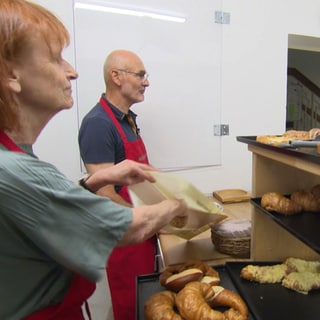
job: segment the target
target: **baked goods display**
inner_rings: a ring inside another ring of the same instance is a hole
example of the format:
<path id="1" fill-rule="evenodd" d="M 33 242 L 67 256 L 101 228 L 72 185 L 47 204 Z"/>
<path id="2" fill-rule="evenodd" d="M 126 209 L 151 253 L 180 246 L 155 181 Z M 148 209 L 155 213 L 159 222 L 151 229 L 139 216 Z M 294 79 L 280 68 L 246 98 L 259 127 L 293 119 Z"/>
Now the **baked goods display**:
<path id="1" fill-rule="evenodd" d="M 218 272 L 207 264 L 200 261 L 191 261 L 181 265 L 168 267 L 159 275 L 159 282 L 166 290 L 155 293 L 150 296 L 144 306 L 145 320 L 201 320 L 205 319 L 212 320 L 247 320 L 249 312 L 245 303 L 239 294 L 233 291 L 220 286 L 220 277 Z"/>
<path id="2" fill-rule="evenodd" d="M 303 294 L 308 294 L 312 290 L 320 289 L 320 261 L 310 261 L 293 257 L 289 257 L 282 264 L 270 265 L 271 266 L 248 265 L 242 268 L 240 272 L 240 277 L 247 280 L 263 284 L 268 283 L 279 283 L 284 287 Z"/>
<path id="3" fill-rule="evenodd" d="M 269 211 L 274 211 L 281 214 L 287 215 L 291 215 L 296 214 L 302 212 L 320 212 L 320 185 L 314 185 L 309 192 L 309 190 L 300 190 L 294 191 L 289 198 L 277 192 L 268 192 L 262 195 L 261 200 L 261 206 L 265 209 Z"/>
<path id="4" fill-rule="evenodd" d="M 287 131 L 281 135 L 259 135 L 256 137 L 256 141 L 262 143 L 271 145 L 276 146 L 278 146 L 283 143 L 287 143 L 292 140 L 313 140 L 318 136 L 320 135 L 320 128 L 313 128 L 308 131 L 290 130 Z"/>
<path id="5" fill-rule="evenodd" d="M 146 320 L 201 320 L 205 319 L 212 320 L 249 320 L 249 312 L 246 304 L 239 294 L 220 285 L 211 284 L 207 282 L 201 282 L 203 275 L 198 280 L 186 282 L 181 288 L 175 292 L 164 287 L 164 290 L 153 294 L 147 299 L 144 305 L 144 315 Z M 311 261 L 293 257 L 289 257 L 281 263 L 270 265 L 261 265 L 249 264 L 244 266 L 240 271 L 240 278 L 260 284 L 279 284 L 284 288 L 289 289 L 302 294 L 307 295 L 310 291 L 320 289 L 320 261 Z M 178 275 L 182 272 L 182 279 L 185 271 L 191 270 L 190 273 L 197 269 L 203 272 L 200 268 L 207 270 L 211 269 L 218 273 L 215 269 L 200 261 L 192 261 L 176 267 L 170 267 L 166 268 L 171 275 L 166 274 L 164 278 L 169 279 L 173 272 L 183 269 L 178 273 L 172 275 Z"/>

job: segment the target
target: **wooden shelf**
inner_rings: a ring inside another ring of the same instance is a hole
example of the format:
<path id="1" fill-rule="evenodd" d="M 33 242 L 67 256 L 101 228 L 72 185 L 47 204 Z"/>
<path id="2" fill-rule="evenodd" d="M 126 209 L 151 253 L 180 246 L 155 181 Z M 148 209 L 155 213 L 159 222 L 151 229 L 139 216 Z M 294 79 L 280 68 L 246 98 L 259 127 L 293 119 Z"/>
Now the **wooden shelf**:
<path id="1" fill-rule="evenodd" d="M 311 151 L 301 150 L 284 150 L 280 148 L 267 146 L 256 142 L 250 136 L 249 139 L 240 139 L 239 141 L 248 143 L 248 149 L 252 154 L 252 193 L 254 197 L 260 197 L 267 192 L 275 191 L 285 194 L 289 194 L 299 189 L 309 189 L 316 184 L 320 183 L 320 159 L 319 155 Z M 306 234 L 304 225 L 304 233 L 300 238 L 299 229 L 295 229 L 295 233 L 291 232 L 275 219 L 256 206 L 253 211 L 252 224 L 251 259 L 257 261 L 281 261 L 290 256 L 299 257 L 305 259 L 320 259 L 317 246 L 313 246 L 311 241 L 306 241 Z M 312 220 L 310 217 L 310 236 L 311 234 Z"/>

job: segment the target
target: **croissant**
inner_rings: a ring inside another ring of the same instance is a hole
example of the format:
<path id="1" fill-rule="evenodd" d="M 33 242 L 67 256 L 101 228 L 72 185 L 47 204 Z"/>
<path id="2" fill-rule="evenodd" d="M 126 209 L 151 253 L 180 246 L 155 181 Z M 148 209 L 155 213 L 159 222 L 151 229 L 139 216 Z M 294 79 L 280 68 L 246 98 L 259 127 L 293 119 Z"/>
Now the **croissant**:
<path id="1" fill-rule="evenodd" d="M 228 289 L 218 286 L 213 286 L 216 294 L 213 299 L 209 303 L 211 307 L 230 307 L 230 309 L 224 312 L 225 319 L 240 320 L 240 319 L 244 320 L 248 318 L 248 309 L 245 303 L 238 293 Z"/>
<path id="2" fill-rule="evenodd" d="M 162 291 L 152 295 L 147 301 L 144 307 L 144 314 L 146 320 L 183 320 L 179 314 L 174 311 L 175 305 L 175 293 L 168 291 Z"/>
<path id="3" fill-rule="evenodd" d="M 317 199 L 313 194 L 313 193 L 303 190 L 298 190 L 300 191 L 296 191 L 291 194 L 291 200 L 293 200 L 293 201 L 301 206 L 303 211 L 307 211 L 314 212 L 320 211 L 320 199 Z"/>
<path id="4" fill-rule="evenodd" d="M 265 209 L 269 211 L 273 211 L 286 215 L 290 215 L 299 213 L 303 210 L 302 209 L 301 205 L 277 192 L 268 192 L 263 195 L 261 199 L 261 206 Z"/>
<path id="5" fill-rule="evenodd" d="M 176 295 L 176 302 L 179 312 L 183 319 L 188 320 L 200 320 L 204 319 L 213 320 L 224 320 L 224 316 L 223 313 L 212 309 L 206 301 L 207 300 L 212 300 L 215 294 L 213 287 L 206 283 L 194 282 L 190 282 Z"/>
<path id="6" fill-rule="evenodd" d="M 237 293 L 219 286 L 212 286 L 206 283 L 194 282 L 190 282 L 176 295 L 176 303 L 180 314 L 184 320 L 248 320 L 248 309 L 242 298 Z M 231 307 L 223 312 L 212 309 L 212 307 Z"/>

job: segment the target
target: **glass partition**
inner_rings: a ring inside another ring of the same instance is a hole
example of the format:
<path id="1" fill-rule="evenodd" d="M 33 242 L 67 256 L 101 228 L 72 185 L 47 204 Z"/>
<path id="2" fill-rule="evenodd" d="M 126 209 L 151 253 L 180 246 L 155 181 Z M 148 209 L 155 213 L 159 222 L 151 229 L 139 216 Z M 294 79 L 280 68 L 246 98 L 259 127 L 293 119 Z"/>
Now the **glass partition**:
<path id="1" fill-rule="evenodd" d="M 77 82 L 77 91 L 80 122 L 83 117 L 97 102 L 101 94 L 105 89 L 102 70 L 105 58 L 110 51 L 120 48 L 132 50 L 141 57 L 149 74 L 150 87 L 145 91 L 145 102 L 133 105 L 132 110 L 138 114 L 137 120 L 152 164 L 161 169 L 170 169 L 200 167 L 220 165 L 221 137 L 214 134 L 214 126 L 220 123 L 220 113 L 222 24 L 215 23 L 215 13 L 221 6 L 221 0 L 179 0 L 155 1 L 145 0 L 89 1 L 75 0 L 75 26 L 76 66 L 80 76 Z"/>

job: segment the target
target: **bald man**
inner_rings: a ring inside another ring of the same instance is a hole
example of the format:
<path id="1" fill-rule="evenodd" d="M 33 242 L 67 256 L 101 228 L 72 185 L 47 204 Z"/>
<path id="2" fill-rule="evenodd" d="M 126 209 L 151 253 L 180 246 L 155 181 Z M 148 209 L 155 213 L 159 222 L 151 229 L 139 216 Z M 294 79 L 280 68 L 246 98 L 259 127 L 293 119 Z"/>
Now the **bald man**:
<path id="1" fill-rule="evenodd" d="M 133 52 L 125 50 L 115 50 L 108 55 L 104 64 L 104 76 L 106 88 L 99 101 L 88 113 L 83 119 L 79 133 L 79 144 L 81 156 L 88 173 L 91 174 L 101 169 L 118 163 L 125 159 L 129 159 L 144 163 L 148 163 L 147 153 L 136 122 L 136 114 L 130 109 L 133 104 L 144 101 L 145 88 L 149 86 L 148 75 L 141 59 Z M 107 263 L 107 272 L 115 320 L 136 320 L 136 275 L 155 273 L 155 237 L 137 245 L 114 249 Z M 108 197 L 118 203 L 128 206 L 133 206 L 126 186 L 114 185 L 109 185 L 98 190 L 97 194 Z"/>

